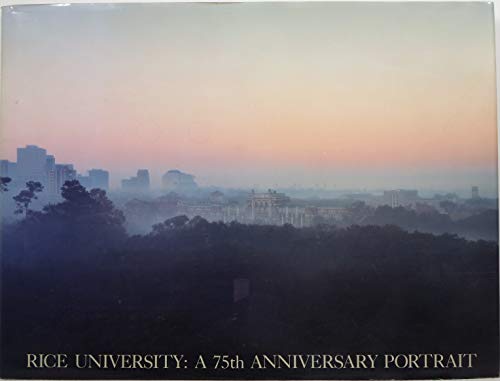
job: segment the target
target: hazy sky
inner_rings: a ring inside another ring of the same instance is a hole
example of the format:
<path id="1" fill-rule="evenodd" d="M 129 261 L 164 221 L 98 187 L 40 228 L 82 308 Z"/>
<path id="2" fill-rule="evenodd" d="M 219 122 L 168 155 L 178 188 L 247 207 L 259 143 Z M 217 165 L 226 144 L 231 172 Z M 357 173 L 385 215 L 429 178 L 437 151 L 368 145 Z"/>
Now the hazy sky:
<path id="1" fill-rule="evenodd" d="M 496 132 L 493 21 L 491 4 L 479 3 L 307 3 L 185 4 L 32 6 L 3 9 L 3 76 L 2 127 L 3 156 L 15 161 L 15 148 L 30 143 L 45 147 L 60 162 L 74 163 L 80 172 L 95 167 L 111 170 L 113 183 L 141 168 L 150 168 L 155 179 L 168 169 L 177 168 L 194 174 L 201 184 L 233 186 L 321 186 L 341 188 L 405 187 L 451 189 L 478 185 L 486 192 L 496 192 Z"/>

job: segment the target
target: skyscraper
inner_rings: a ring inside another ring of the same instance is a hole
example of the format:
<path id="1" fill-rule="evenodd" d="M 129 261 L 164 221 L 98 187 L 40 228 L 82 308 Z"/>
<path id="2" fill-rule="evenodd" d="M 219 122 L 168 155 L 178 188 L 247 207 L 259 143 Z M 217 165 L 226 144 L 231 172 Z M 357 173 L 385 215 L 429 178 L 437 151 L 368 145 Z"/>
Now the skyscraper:
<path id="1" fill-rule="evenodd" d="M 46 150 L 35 145 L 28 145 L 24 148 L 17 148 L 17 178 L 20 183 L 24 183 L 28 181 L 38 181 L 45 185 L 46 185 L 47 181 L 46 167 L 47 163 L 47 154 Z"/>
<path id="2" fill-rule="evenodd" d="M 149 171 L 146 169 L 139 169 L 137 172 L 137 178 L 138 186 L 143 189 L 149 189 L 150 185 Z"/>
<path id="3" fill-rule="evenodd" d="M 88 190 L 92 189 L 92 184 L 90 176 L 87 175 L 87 176 L 84 175 L 78 174 L 76 179 L 77 179 L 80 184 Z"/>
<path id="4" fill-rule="evenodd" d="M 4 177 L 8 177 L 12 179 L 13 181 L 16 176 L 17 163 L 15 162 L 11 162 L 8 160 L 0 160 L 0 176 Z"/>
<path id="5" fill-rule="evenodd" d="M 170 170 L 164 174 L 162 178 L 162 185 L 164 189 L 174 191 L 191 191 L 196 190 L 198 186 L 194 180 L 195 177 L 193 175 L 176 170 Z"/>
<path id="6" fill-rule="evenodd" d="M 122 180 L 122 189 L 126 191 L 136 192 L 139 191 L 145 191 L 149 190 L 150 184 L 149 171 L 146 169 L 139 169 L 136 176 L 131 178 Z"/>
<path id="7" fill-rule="evenodd" d="M 49 196 L 55 196 L 58 192 L 57 184 L 56 171 L 55 157 L 52 155 L 47 155 L 46 158 L 45 172 L 46 176 L 46 189 Z"/>
<path id="8" fill-rule="evenodd" d="M 90 179 L 92 189 L 93 188 L 99 188 L 104 190 L 108 190 L 109 188 L 109 172 L 105 170 L 99 169 L 92 169 L 88 171 Z"/>
<path id="9" fill-rule="evenodd" d="M 476 199 L 480 198 L 479 193 L 479 187 L 477 186 L 472 186 L 471 191 L 471 195 L 472 199 Z"/>

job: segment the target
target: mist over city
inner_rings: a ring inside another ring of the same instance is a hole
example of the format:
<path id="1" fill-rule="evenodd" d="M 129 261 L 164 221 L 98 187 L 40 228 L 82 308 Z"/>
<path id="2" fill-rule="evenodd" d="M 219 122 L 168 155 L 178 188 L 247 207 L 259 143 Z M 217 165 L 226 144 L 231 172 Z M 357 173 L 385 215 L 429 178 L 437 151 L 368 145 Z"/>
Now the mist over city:
<path id="1" fill-rule="evenodd" d="M 2 8 L 2 74 L 0 175 L 1 241 L 0 378 L 62 379 L 431 379 L 493 377 L 498 375 L 498 190 L 494 29 L 491 3 L 365 2 L 76 4 L 14 6 Z M 111 354 L 166 353 L 182 353 L 190 364 L 199 353 L 237 355 L 245 361 L 258 354 L 306 353 L 473 353 L 478 355 L 471 369 L 448 363 L 433 368 L 293 369 L 271 367 L 261 372 L 240 366 L 226 369 L 171 368 L 167 369 L 26 368 L 26 353 Z"/>
<path id="2" fill-rule="evenodd" d="M 78 173 L 72 163 L 61 164 L 45 149 L 32 144 L 17 149 L 17 161 L 0 160 L 0 176 L 8 181 L 8 187 L 14 192 L 22 192 L 28 182 L 40 183 L 40 190 L 30 206 L 31 210 L 40 210 L 46 205 L 62 202 L 61 190 L 67 181 L 75 181 L 88 190 L 101 189 L 126 216 L 125 225 L 130 233 L 148 233 L 154 225 L 172 217 L 184 215 L 190 218 L 198 216 L 213 222 L 281 225 L 290 224 L 297 227 L 313 226 L 323 224 L 334 226 L 348 226 L 354 224 L 394 224 L 403 228 L 434 232 L 453 232 L 469 238 L 491 239 L 496 237 L 495 222 L 498 198 L 482 197 L 478 185 L 470 185 L 469 194 L 450 192 L 429 194 L 416 189 L 338 190 L 312 186 L 306 188 L 294 187 L 258 188 L 229 188 L 213 186 L 199 186 L 195 175 L 176 169 L 169 169 L 162 175 L 160 187 L 153 187 L 150 172 L 147 168 L 137 170 L 136 175 L 121 179 L 120 187 L 110 188 L 110 172 L 100 168 L 91 169 L 85 174 Z M 21 204 L 14 198 L 2 194 L 2 218 L 7 221 L 27 213 L 28 207 Z M 486 227 L 492 230 L 478 232 Z"/>

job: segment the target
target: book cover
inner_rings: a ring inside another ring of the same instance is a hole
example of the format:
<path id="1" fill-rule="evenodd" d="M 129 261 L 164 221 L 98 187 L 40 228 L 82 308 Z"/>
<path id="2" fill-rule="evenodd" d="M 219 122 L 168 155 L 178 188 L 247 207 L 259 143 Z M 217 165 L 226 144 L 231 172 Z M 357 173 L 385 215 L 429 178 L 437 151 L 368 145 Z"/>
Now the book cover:
<path id="1" fill-rule="evenodd" d="M 493 4 L 488 2 L 338 2 L 174 3 L 21 5 L 2 8 L 1 153 L 0 169 L 1 233 L 0 366 L 3 379 L 417 379 L 496 377 L 499 370 L 497 133 Z"/>

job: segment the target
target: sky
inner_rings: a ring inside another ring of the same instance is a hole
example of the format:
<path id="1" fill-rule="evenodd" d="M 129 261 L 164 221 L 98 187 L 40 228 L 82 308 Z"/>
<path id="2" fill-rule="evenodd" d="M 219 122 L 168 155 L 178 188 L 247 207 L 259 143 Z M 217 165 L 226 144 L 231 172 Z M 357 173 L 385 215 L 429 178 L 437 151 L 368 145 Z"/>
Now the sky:
<path id="1" fill-rule="evenodd" d="M 46 148 L 61 163 L 74 163 L 80 173 L 95 167 L 110 170 L 113 186 L 140 168 L 150 168 L 154 184 L 167 169 L 178 169 L 194 174 L 199 184 L 235 187 L 310 187 L 371 189 L 375 188 L 468 189 L 478 184 L 484 193 L 497 194 L 496 168 L 497 156 L 493 5 L 486 3 L 212 3 L 130 4 L 5 7 L 2 22 L 2 112 L 1 151 L 4 158 L 15 160 L 15 148 L 32 143 Z"/>

